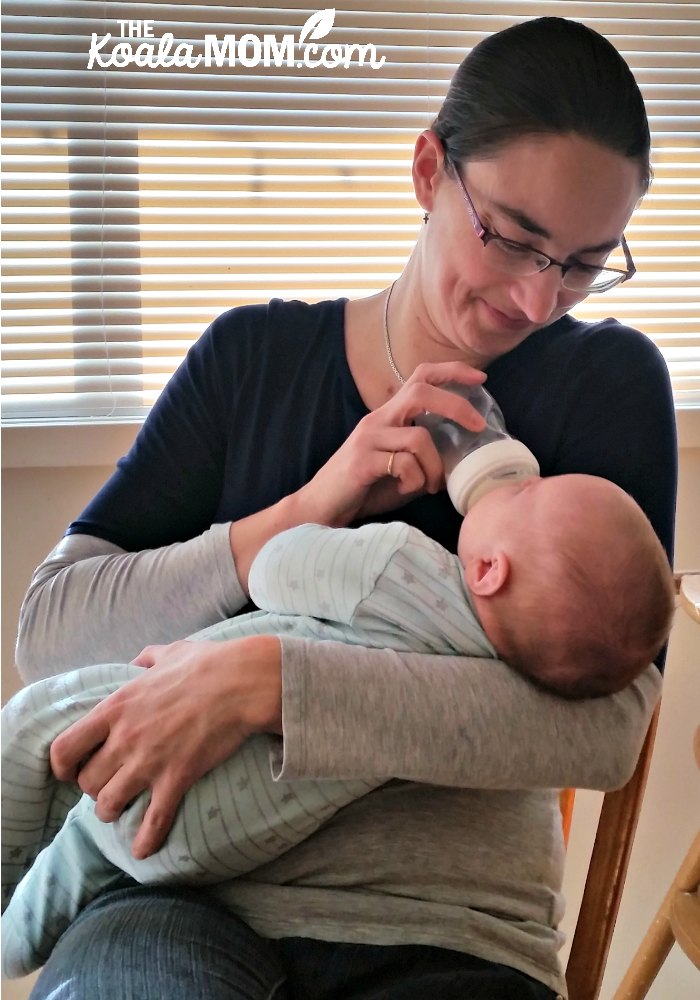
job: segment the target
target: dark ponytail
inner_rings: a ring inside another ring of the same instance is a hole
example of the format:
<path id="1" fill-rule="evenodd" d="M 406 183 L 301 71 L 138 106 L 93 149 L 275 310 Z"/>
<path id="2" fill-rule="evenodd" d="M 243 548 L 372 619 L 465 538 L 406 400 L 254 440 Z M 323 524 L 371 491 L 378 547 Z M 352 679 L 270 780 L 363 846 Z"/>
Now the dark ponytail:
<path id="1" fill-rule="evenodd" d="M 544 17 L 517 24 L 486 38 L 465 57 L 455 74 L 442 107 L 432 127 L 446 149 L 448 170 L 451 163 L 493 155 L 508 142 L 530 135 L 575 133 L 638 162 L 645 191 L 651 180 L 649 127 L 644 103 L 636 81 L 624 59 L 606 38 L 579 22 L 557 17 Z"/>

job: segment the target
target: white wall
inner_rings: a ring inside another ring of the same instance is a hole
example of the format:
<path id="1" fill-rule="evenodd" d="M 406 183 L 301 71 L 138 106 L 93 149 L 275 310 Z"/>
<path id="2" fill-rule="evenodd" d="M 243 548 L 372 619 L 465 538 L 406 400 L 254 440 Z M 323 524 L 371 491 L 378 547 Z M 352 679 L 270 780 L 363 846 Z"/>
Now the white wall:
<path id="1" fill-rule="evenodd" d="M 692 756 L 691 737 L 700 720 L 700 629 L 679 611 L 670 646 L 662 710 L 651 771 L 601 1000 L 609 999 L 700 823 L 700 777 Z M 57 467 L 32 468 L 30 456 L 20 454 L 14 444 L 9 450 L 14 464 L 24 465 L 3 470 L 2 551 L 2 685 L 4 701 L 21 685 L 14 669 L 13 648 L 18 609 L 33 568 L 60 537 L 65 526 L 108 476 L 110 468 L 80 465 Z M 700 568 L 700 447 L 681 448 L 676 568 Z M 582 886 L 600 797 L 592 793 L 578 793 L 568 857 L 565 887 L 569 906 L 564 929 L 572 930 Z M 675 948 L 648 996 L 652 1000 L 692 1000 L 700 994 L 700 975 Z M 3 1000 L 24 1000 L 28 995 L 31 979 L 2 985 Z"/>

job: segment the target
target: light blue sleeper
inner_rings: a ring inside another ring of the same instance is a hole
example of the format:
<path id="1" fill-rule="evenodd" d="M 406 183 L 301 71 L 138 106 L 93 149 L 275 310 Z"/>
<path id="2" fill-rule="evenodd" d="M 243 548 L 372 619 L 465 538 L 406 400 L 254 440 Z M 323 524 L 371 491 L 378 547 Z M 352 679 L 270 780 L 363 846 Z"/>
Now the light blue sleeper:
<path id="1" fill-rule="evenodd" d="M 61 934 L 89 901 L 127 874 L 141 883 L 187 883 L 205 886 L 232 879 L 270 861 L 307 838 L 342 807 L 375 788 L 385 780 L 277 780 L 281 758 L 281 739 L 265 735 L 251 736 L 235 754 L 201 778 L 185 796 L 165 845 L 147 860 L 136 861 L 129 850 L 148 802 L 147 792 L 138 797 L 115 823 L 104 824 L 95 817 L 93 801 L 75 786 L 55 781 L 49 766 L 49 746 L 57 735 L 124 683 L 142 674 L 140 668 L 125 664 L 104 664 L 83 668 L 32 684 L 13 698 L 2 712 L 2 901 L 2 972 L 9 977 L 24 975 L 43 964 Z M 261 610 L 216 624 L 192 637 L 220 641 L 257 634 L 282 634 L 414 652 L 496 657 L 474 613 L 458 559 L 414 527 L 392 522 L 339 530 L 307 524 L 281 533 L 264 546 L 252 566 L 249 580 L 251 597 Z"/>

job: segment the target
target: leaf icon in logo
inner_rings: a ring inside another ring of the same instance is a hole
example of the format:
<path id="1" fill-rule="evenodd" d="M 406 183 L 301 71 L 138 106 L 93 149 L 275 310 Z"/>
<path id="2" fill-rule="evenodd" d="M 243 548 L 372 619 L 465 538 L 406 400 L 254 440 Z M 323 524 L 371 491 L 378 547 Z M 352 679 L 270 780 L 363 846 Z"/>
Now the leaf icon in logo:
<path id="1" fill-rule="evenodd" d="M 302 27 L 299 38 L 299 45 L 302 45 L 307 39 L 312 40 L 316 40 L 325 37 L 333 27 L 335 15 L 335 8 L 328 8 L 311 15 Z"/>

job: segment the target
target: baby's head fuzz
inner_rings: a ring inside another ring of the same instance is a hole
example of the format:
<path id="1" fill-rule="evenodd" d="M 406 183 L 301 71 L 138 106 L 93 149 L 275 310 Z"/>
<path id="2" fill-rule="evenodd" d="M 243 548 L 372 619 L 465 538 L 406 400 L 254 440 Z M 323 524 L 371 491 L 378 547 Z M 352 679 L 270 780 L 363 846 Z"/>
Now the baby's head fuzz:
<path id="1" fill-rule="evenodd" d="M 581 698 L 609 695 L 625 687 L 654 660 L 668 638 L 674 610 L 673 576 L 665 553 L 646 516 L 627 494 L 609 481 L 593 476 L 571 475 L 542 480 L 544 503 L 524 509 L 523 521 L 512 534 L 508 585 L 504 586 L 498 617 L 499 640 L 494 643 L 505 661 L 539 685 L 564 697 Z"/>

